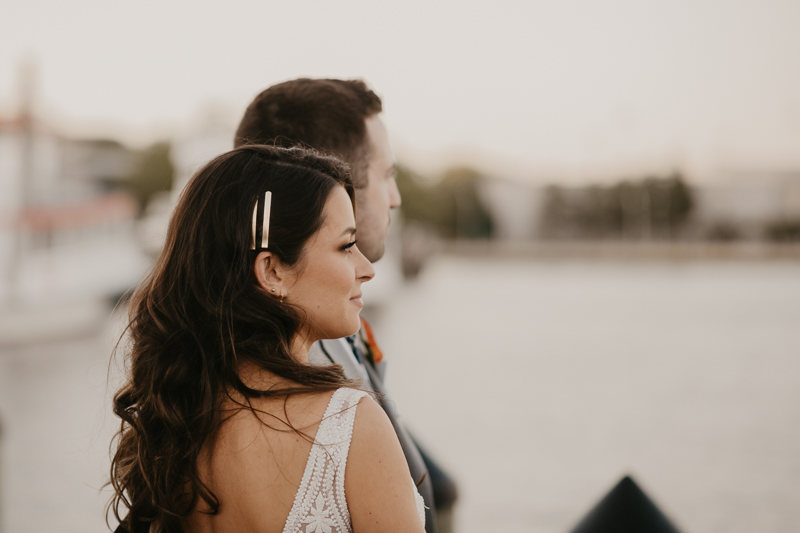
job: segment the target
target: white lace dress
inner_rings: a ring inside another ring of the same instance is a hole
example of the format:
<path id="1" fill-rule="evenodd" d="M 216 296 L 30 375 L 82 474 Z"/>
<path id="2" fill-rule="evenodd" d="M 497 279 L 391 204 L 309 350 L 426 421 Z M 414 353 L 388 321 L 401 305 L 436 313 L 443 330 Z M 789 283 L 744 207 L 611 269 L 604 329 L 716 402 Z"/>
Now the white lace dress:
<path id="1" fill-rule="evenodd" d="M 351 521 L 344 489 L 344 477 L 347 458 L 352 435 L 357 403 L 368 393 L 348 388 L 340 388 L 334 392 L 318 429 L 306 466 L 302 480 L 282 533 L 352 533 Z M 424 501 L 415 488 L 415 496 L 419 515 L 424 524 L 425 516 Z"/>

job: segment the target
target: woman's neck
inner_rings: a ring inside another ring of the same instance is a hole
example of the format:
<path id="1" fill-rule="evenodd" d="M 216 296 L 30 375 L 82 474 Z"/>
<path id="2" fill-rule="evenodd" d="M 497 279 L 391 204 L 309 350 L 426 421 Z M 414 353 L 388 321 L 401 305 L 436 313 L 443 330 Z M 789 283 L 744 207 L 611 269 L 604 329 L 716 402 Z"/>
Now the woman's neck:
<path id="1" fill-rule="evenodd" d="M 239 364 L 239 377 L 246 386 L 259 390 L 266 390 L 273 388 L 287 385 L 289 383 L 286 379 L 282 378 L 250 361 L 244 361 Z M 308 354 L 311 347 L 317 339 L 305 333 L 301 333 L 295 336 L 290 346 L 290 354 L 296 361 L 304 365 L 309 365 Z"/>
<path id="2" fill-rule="evenodd" d="M 290 351 L 293 358 L 297 361 L 305 365 L 309 365 L 308 354 L 312 345 L 318 340 L 307 331 L 300 331 L 294 338 L 290 347 Z"/>

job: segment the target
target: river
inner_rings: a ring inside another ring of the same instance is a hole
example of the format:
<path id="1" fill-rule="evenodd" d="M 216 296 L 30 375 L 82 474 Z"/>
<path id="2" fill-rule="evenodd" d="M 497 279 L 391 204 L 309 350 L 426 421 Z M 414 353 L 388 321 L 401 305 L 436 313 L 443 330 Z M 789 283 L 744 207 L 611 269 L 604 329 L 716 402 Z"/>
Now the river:
<path id="1" fill-rule="evenodd" d="M 418 278 L 397 292 L 391 305 L 369 312 L 388 363 L 388 383 L 407 423 L 417 437 L 458 481 L 461 494 L 455 518 L 458 533 L 513 532 L 566 533 L 624 474 L 630 474 L 682 532 L 782 532 L 800 529 L 800 312 L 800 263 L 796 261 L 595 261 L 480 259 L 443 255 L 434 259 Z M 108 443 L 117 423 L 109 411 L 108 373 L 116 381 L 118 365 L 109 365 L 109 355 L 120 326 L 119 315 L 96 334 L 49 344 L 0 349 L 0 454 L 0 525 L 3 533 L 104 531 L 103 510 L 109 492 L 100 490 L 107 476 Z"/>

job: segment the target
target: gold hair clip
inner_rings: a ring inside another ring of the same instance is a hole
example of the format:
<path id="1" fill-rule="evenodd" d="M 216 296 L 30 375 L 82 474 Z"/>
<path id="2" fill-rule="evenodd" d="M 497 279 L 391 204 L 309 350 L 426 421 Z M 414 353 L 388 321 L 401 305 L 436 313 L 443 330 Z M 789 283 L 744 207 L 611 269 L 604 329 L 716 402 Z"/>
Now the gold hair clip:
<path id="1" fill-rule="evenodd" d="M 269 223 L 270 219 L 271 201 L 272 191 L 266 191 L 264 195 L 263 212 L 261 224 L 262 231 L 261 234 L 261 244 L 260 248 L 264 249 L 268 248 Z M 252 231 L 251 250 L 256 250 L 256 244 L 258 221 L 258 209 L 260 198 L 257 201 L 253 211 L 252 220 Z"/>

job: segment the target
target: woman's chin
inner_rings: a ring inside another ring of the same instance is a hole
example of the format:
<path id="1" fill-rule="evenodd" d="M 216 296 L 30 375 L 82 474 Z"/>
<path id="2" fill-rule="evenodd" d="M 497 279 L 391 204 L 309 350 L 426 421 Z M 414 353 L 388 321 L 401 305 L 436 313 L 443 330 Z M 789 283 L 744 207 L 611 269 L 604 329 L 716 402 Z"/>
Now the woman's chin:
<path id="1" fill-rule="evenodd" d="M 361 324 L 359 314 L 357 313 L 354 320 L 348 329 L 348 333 L 341 337 L 350 336 L 356 334 L 360 330 Z"/>
<path id="2" fill-rule="evenodd" d="M 338 327 L 330 329 L 326 331 L 321 331 L 318 335 L 320 339 L 335 339 L 347 337 L 355 334 L 360 330 L 361 325 L 359 313 L 356 313 L 351 316 L 348 316 L 347 325 L 343 324 Z"/>

